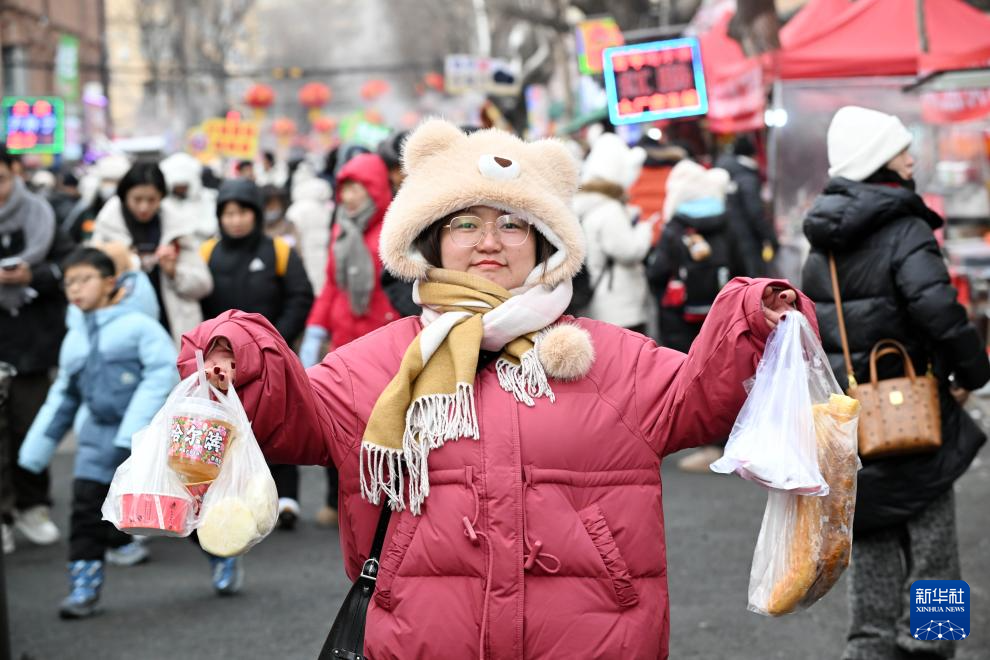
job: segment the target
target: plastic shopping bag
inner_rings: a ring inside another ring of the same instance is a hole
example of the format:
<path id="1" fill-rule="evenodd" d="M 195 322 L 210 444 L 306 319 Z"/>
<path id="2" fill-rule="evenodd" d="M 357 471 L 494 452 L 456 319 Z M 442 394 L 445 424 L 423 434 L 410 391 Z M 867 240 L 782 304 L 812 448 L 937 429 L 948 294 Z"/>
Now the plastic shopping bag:
<path id="1" fill-rule="evenodd" d="M 829 486 L 818 468 L 817 442 L 812 406 L 829 402 L 830 395 L 842 393 L 831 370 L 826 354 L 806 318 L 798 311 L 789 311 L 770 335 L 750 391 L 730 434 L 723 457 L 710 465 L 713 471 L 727 474 L 732 472 L 770 488 L 806 495 L 826 495 Z"/>
<path id="2" fill-rule="evenodd" d="M 278 497 L 275 484 L 236 392 L 231 385 L 226 393 L 217 395 L 219 402 L 234 418 L 234 437 L 227 447 L 219 474 L 203 498 L 198 529 L 198 538 L 202 548 L 213 555 L 227 557 L 243 554 L 269 534 L 275 526 L 278 510 Z"/>
<path id="3" fill-rule="evenodd" d="M 826 403 L 814 405 L 812 412 L 817 442 L 818 465 L 830 488 L 827 496 L 809 496 L 773 490 L 768 495 L 768 500 L 751 567 L 748 609 L 766 615 L 777 616 L 810 606 L 826 594 L 837 581 L 849 563 L 856 492 L 857 472 L 861 465 L 857 451 L 857 428 L 860 402 L 836 393 Z"/>
<path id="4" fill-rule="evenodd" d="M 237 433 L 239 404 L 235 407 L 228 406 L 223 393 L 209 385 L 204 375 L 205 368 L 202 353 L 197 352 L 198 370 L 175 387 L 148 427 L 137 432 L 132 439 L 132 454 L 116 471 L 102 510 L 104 518 L 125 532 L 148 535 L 187 536 L 195 529 L 203 496 L 220 470 L 227 447 Z"/>
<path id="5" fill-rule="evenodd" d="M 153 418 L 150 425 L 132 436 L 132 454 L 116 470 L 102 508 L 103 517 L 122 531 L 133 534 L 186 537 L 194 530 L 196 522 L 196 504 L 193 495 L 186 489 L 180 476 L 169 467 L 167 454 L 169 442 L 167 430 L 167 418 L 168 402 Z"/>

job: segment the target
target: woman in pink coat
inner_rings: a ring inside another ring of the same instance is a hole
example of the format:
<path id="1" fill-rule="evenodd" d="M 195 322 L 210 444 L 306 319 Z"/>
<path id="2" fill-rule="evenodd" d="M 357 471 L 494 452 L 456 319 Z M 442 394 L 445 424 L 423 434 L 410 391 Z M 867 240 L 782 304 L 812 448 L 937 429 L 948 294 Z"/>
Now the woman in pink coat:
<path id="1" fill-rule="evenodd" d="M 664 455 L 727 435 L 745 396 L 742 383 L 753 374 L 771 328 L 795 301 L 813 323 L 812 305 L 782 281 L 737 279 L 724 288 L 689 356 L 657 346 L 647 337 L 596 321 L 561 317 L 584 253 L 581 228 L 568 208 L 577 184 L 577 167 L 564 147 L 550 140 L 527 144 L 495 129 L 466 135 L 443 120 L 424 123 L 406 142 L 403 158 L 408 177 L 386 216 L 379 254 L 394 275 L 414 281 L 423 317 L 402 319 L 330 353 L 306 373 L 273 329 L 261 317 L 232 311 L 187 334 L 179 365 L 186 375 L 194 369 L 194 349 L 207 350 L 207 371 L 218 386 L 234 381 L 267 458 L 279 463 L 336 464 L 340 473 L 340 532 L 348 577 L 355 579 L 367 555 L 382 505 L 393 508 L 364 639 L 368 658 L 667 658 L 669 617 L 660 470 Z"/>

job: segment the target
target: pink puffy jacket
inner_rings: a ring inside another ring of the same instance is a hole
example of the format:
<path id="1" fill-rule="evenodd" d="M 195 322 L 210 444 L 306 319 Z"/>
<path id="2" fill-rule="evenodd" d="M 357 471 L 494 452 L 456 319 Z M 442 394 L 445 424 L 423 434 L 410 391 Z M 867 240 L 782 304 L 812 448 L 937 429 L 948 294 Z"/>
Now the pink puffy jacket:
<path id="1" fill-rule="evenodd" d="M 429 454 L 430 493 L 419 517 L 404 511 L 392 515 L 375 594 L 368 616 L 365 649 L 369 658 L 495 658 L 499 659 L 618 658 L 667 658 L 669 613 L 660 471 L 661 458 L 672 452 L 726 436 L 745 397 L 742 383 L 753 374 L 769 333 L 761 309 L 761 293 L 771 281 L 736 279 L 722 291 L 689 355 L 662 348 L 643 336 L 589 319 L 567 320 L 589 331 L 597 355 L 589 375 L 575 382 L 552 382 L 556 403 L 541 398 L 529 409 L 500 388 L 493 363 L 479 372 L 474 387 L 481 439 L 450 442 Z M 407 346 L 421 329 L 419 318 L 404 318 L 330 353 L 321 364 L 306 371 L 263 317 L 234 311 L 207 322 L 185 337 L 179 366 L 184 376 L 195 368 L 194 349 L 208 347 L 213 338 L 226 336 L 234 348 L 238 389 L 266 457 L 273 463 L 336 464 L 340 473 L 340 532 L 348 577 L 355 579 L 370 547 L 380 509 L 361 499 L 358 468 L 361 435 L 376 399 L 396 371 Z M 798 306 L 814 325 L 813 303 L 800 296 Z"/>
<path id="2" fill-rule="evenodd" d="M 306 324 L 321 326 L 329 331 L 331 346 L 338 347 L 381 327 L 400 317 L 390 302 L 380 282 L 382 265 L 378 250 L 384 216 L 391 202 L 392 196 L 387 167 L 380 157 L 374 154 L 361 154 L 344 164 L 338 177 L 337 203 L 340 204 L 339 186 L 345 182 L 354 181 L 362 185 L 375 205 L 375 215 L 370 219 L 364 235 L 364 243 L 374 262 L 374 288 L 366 312 L 360 316 L 353 313 L 347 291 L 338 285 L 336 279 L 336 260 L 333 247 L 340 233 L 340 224 L 333 225 L 327 260 L 325 285 L 313 303 Z"/>

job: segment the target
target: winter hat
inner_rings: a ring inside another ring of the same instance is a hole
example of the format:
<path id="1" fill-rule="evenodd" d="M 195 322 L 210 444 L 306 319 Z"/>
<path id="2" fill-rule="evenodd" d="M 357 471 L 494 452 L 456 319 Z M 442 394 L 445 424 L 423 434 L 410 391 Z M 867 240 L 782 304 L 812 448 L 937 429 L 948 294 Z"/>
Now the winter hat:
<path id="1" fill-rule="evenodd" d="M 842 177 L 855 181 L 862 181 L 874 173 L 910 145 L 913 137 L 897 117 L 874 110 L 856 106 L 845 106 L 836 112 L 830 124 L 827 135 L 828 156 L 830 166 L 828 173 L 830 177 Z"/>
<path id="2" fill-rule="evenodd" d="M 167 186 L 170 190 L 177 185 L 192 186 L 201 182 L 202 165 L 196 158 L 183 152 L 173 154 L 161 161 L 160 168 L 165 177 Z"/>
<path id="3" fill-rule="evenodd" d="M 263 217 L 263 205 L 260 191 L 255 183 L 248 179 L 231 179 L 224 182 L 220 187 L 217 194 L 217 217 L 221 215 L 223 207 L 227 202 L 233 201 L 250 208 L 254 211 L 256 220 L 260 221 Z"/>
<path id="4" fill-rule="evenodd" d="M 570 207 L 578 182 L 578 165 L 562 142 L 550 138 L 529 143 L 498 129 L 480 130 L 467 135 L 453 124 L 438 118 L 422 123 L 409 137 L 403 146 L 402 161 L 407 176 L 385 216 L 379 249 L 384 266 L 399 279 L 410 280 L 424 279 L 430 266 L 414 246 L 415 239 L 436 221 L 456 211 L 480 204 L 525 216 L 557 250 L 548 260 L 544 283 L 553 286 L 574 276 L 581 267 L 585 252 L 583 232 Z"/>
<path id="5" fill-rule="evenodd" d="M 328 202 L 332 197 L 332 191 L 329 183 L 324 179 L 315 177 L 310 179 L 299 182 L 294 182 L 292 189 L 291 197 L 292 203 L 305 200 L 310 200 L 320 202 Z"/>
<path id="6" fill-rule="evenodd" d="M 130 169 L 131 165 L 128 159 L 121 155 L 109 155 L 100 159 L 95 163 L 94 172 L 98 180 L 118 181 L 122 179 Z"/>
<path id="7" fill-rule="evenodd" d="M 664 202 L 663 216 L 665 221 L 669 221 L 676 213 L 679 206 L 686 202 L 702 199 L 711 198 L 724 201 L 730 181 L 730 175 L 726 170 L 719 168 L 706 169 L 695 161 L 686 159 L 677 163 L 671 170 L 666 182 L 666 194 Z"/>
<path id="8" fill-rule="evenodd" d="M 638 179 L 646 158 L 646 151 L 640 147 L 630 148 L 620 137 L 613 133 L 598 133 L 593 131 L 588 136 L 591 146 L 591 150 L 584 162 L 581 174 L 581 183 L 585 184 L 595 180 L 608 182 L 622 187 L 623 190 L 628 190 Z"/>

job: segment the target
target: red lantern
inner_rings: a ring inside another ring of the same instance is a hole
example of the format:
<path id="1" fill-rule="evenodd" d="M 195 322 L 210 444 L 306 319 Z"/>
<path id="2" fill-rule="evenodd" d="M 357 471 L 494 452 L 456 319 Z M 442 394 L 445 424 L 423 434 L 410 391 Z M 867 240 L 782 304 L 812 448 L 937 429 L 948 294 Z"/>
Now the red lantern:
<path id="1" fill-rule="evenodd" d="M 299 91 L 298 98 L 300 103 L 305 107 L 309 109 L 308 115 L 311 123 L 315 121 L 319 115 L 319 110 L 328 103 L 331 97 L 331 92 L 329 87 L 323 83 L 315 82 L 305 84 Z"/>
<path id="2" fill-rule="evenodd" d="M 364 83 L 361 88 L 360 93 L 363 99 L 370 101 L 379 97 L 388 91 L 389 87 L 388 83 L 380 79 L 372 79 Z"/>
<path id="3" fill-rule="evenodd" d="M 298 98 L 300 103 L 305 107 L 311 109 L 317 109 L 322 107 L 328 103 L 331 97 L 331 90 L 327 85 L 317 82 L 306 83 L 299 91 Z"/>
<path id="4" fill-rule="evenodd" d="M 297 128 L 294 121 L 286 117 L 282 117 L 275 120 L 272 125 L 272 129 L 276 136 L 282 139 L 288 140 L 296 134 Z"/>
<path id="5" fill-rule="evenodd" d="M 429 72 L 424 77 L 424 82 L 428 88 L 438 91 L 442 91 L 444 87 L 444 79 L 443 75 L 437 72 Z"/>
<path id="6" fill-rule="evenodd" d="M 265 109 L 269 107 L 273 104 L 275 97 L 274 92 L 270 86 L 263 84 L 255 84 L 250 87 L 245 94 L 244 99 L 245 104 L 254 109 Z"/>
<path id="7" fill-rule="evenodd" d="M 379 110 L 375 109 L 368 109 L 363 112 L 365 121 L 372 124 L 383 125 L 385 124 L 383 116 Z"/>
<path id="8" fill-rule="evenodd" d="M 317 133 L 326 134 L 331 133 L 336 128 L 337 124 L 336 120 L 334 118 L 326 116 L 321 116 L 314 121 L 312 126 Z"/>
<path id="9" fill-rule="evenodd" d="M 264 118 L 265 110 L 273 104 L 275 97 L 274 92 L 270 86 L 263 84 L 255 84 L 250 87 L 245 94 L 244 99 L 244 103 L 253 109 L 253 113 L 255 121 L 259 121 Z"/>

